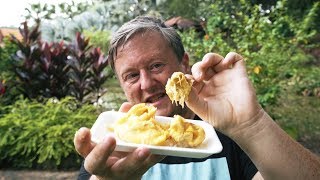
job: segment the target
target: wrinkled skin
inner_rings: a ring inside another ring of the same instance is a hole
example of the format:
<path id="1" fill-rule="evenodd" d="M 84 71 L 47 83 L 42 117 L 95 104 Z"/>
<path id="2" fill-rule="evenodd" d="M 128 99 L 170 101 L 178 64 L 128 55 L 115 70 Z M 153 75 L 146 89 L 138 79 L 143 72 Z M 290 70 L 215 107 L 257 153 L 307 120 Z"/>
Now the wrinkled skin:
<path id="1" fill-rule="evenodd" d="M 202 61 L 196 63 L 192 68 L 192 76 L 190 77 L 195 79 L 194 85 L 187 102 L 187 106 L 203 119 L 228 136 L 232 138 L 249 157 L 259 170 L 253 178 L 254 179 L 319 179 L 320 175 L 320 159 L 302 146 L 285 133 L 262 108 L 259 104 L 256 97 L 254 89 L 247 75 L 244 60 L 239 54 L 232 52 L 223 57 L 217 54 L 211 53 L 205 55 Z"/>
<path id="2" fill-rule="evenodd" d="M 195 80 L 193 90 L 190 94 L 187 104 L 193 111 L 206 121 L 208 122 L 228 136 L 233 137 L 242 128 L 246 128 L 255 122 L 257 116 L 259 116 L 262 109 L 257 100 L 254 89 L 247 75 L 243 57 L 236 53 L 232 52 L 223 57 L 221 55 L 213 53 L 209 53 L 204 56 L 203 60 L 196 63 L 192 68 L 192 76 Z"/>
<path id="3" fill-rule="evenodd" d="M 190 73 L 189 60 L 186 53 L 181 62 L 180 63 L 170 46 L 158 32 L 147 32 L 142 34 L 134 36 L 130 41 L 126 43 L 124 47 L 119 49 L 115 63 L 115 70 L 121 85 L 129 102 L 133 104 L 144 102 L 149 103 L 156 107 L 157 107 L 157 115 L 168 116 L 172 116 L 175 114 L 185 115 L 189 110 L 187 108 L 183 109 L 179 106 L 172 104 L 165 91 L 165 87 L 167 80 L 172 76 L 173 72 L 180 71 L 184 73 Z"/>

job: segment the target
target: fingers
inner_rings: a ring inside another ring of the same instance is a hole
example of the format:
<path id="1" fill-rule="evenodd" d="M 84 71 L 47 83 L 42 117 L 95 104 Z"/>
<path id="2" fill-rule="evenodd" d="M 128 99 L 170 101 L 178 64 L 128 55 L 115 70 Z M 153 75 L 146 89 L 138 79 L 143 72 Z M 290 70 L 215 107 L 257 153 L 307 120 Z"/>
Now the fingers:
<path id="1" fill-rule="evenodd" d="M 142 171 L 144 170 L 140 168 L 146 164 L 147 164 L 147 160 L 151 154 L 148 148 L 138 148 L 135 150 L 130 154 L 126 157 L 117 162 L 112 168 L 120 174 L 142 174 L 146 171 Z"/>
<path id="2" fill-rule="evenodd" d="M 116 140 L 112 137 L 106 137 L 103 141 L 95 146 L 95 147 L 86 158 L 84 164 L 85 169 L 91 174 L 96 175 L 100 177 L 116 177 L 124 179 L 128 179 L 129 177 L 133 179 L 141 177 L 149 168 L 163 159 L 163 156 L 157 156 L 151 154 L 149 149 L 141 147 L 137 149 L 131 153 L 124 153 L 114 152 L 116 144 Z M 114 155 L 118 153 L 117 157 Z"/>
<path id="3" fill-rule="evenodd" d="M 202 118 L 206 119 L 208 115 L 208 102 L 206 101 L 206 97 L 212 97 L 218 94 L 225 92 L 228 87 L 227 84 L 239 76 L 244 77 L 245 72 L 246 74 L 244 61 L 242 56 L 234 52 L 229 52 L 225 58 L 217 54 L 213 53 L 209 53 L 204 56 L 202 61 L 196 63 L 192 68 L 192 75 L 195 80 L 192 90 L 186 103 L 189 108 Z M 239 73 L 238 69 L 241 69 L 240 73 Z"/>
<path id="4" fill-rule="evenodd" d="M 116 142 L 114 138 L 112 137 L 106 137 L 101 143 L 97 144 L 93 150 L 88 155 L 85 160 L 84 165 L 85 168 L 89 173 L 99 175 L 103 173 L 105 173 L 106 168 L 106 164 L 107 160 L 112 152 L 114 151 L 116 144 Z"/>
<path id="5" fill-rule="evenodd" d="M 192 88 L 192 90 L 191 90 L 187 101 L 186 102 L 187 106 L 200 117 L 204 119 L 206 119 L 205 115 L 207 114 L 207 103 L 204 99 L 199 97 L 195 89 L 196 88 Z"/>
<path id="6" fill-rule="evenodd" d="M 166 156 L 156 155 L 151 154 L 144 162 L 143 164 L 142 162 L 142 166 L 138 169 L 140 170 L 138 170 L 139 174 L 144 174 L 149 168 L 153 166 L 157 163 L 164 159 L 165 157 Z"/>
<path id="7" fill-rule="evenodd" d="M 119 110 L 121 112 L 128 112 L 133 105 L 132 104 L 128 102 L 124 102 L 121 106 Z"/>
<path id="8" fill-rule="evenodd" d="M 218 54 L 212 53 L 208 53 L 203 57 L 202 61 L 198 62 L 195 64 L 193 66 L 191 70 L 194 78 L 198 81 L 207 80 L 211 78 L 215 73 L 214 67 L 220 63 L 223 59 L 223 57 Z"/>
<path id="9" fill-rule="evenodd" d="M 239 59 L 241 60 L 238 60 L 234 63 L 233 68 L 234 69 L 240 69 L 245 71 L 246 73 L 246 67 L 244 59 Z"/>
<path id="10" fill-rule="evenodd" d="M 242 56 L 234 52 L 231 52 L 227 54 L 225 58 L 224 58 L 218 54 L 213 53 L 209 53 L 204 56 L 202 61 L 198 62 L 192 66 L 192 74 L 195 80 L 199 82 L 199 81 L 208 80 L 217 73 L 218 73 L 224 70 L 229 69 L 236 66 L 238 62 L 243 60 Z M 242 64 L 236 67 L 242 67 L 243 63 L 240 63 Z"/>
<path id="11" fill-rule="evenodd" d="M 234 52 L 229 52 L 231 53 L 228 53 L 224 59 L 216 66 L 214 68 L 216 72 L 220 72 L 224 70 L 229 69 L 235 66 L 235 65 L 238 61 L 243 60 L 243 57 L 240 55 Z"/>
<path id="12" fill-rule="evenodd" d="M 131 180 L 132 179 L 135 179 L 140 177 L 152 166 L 160 161 L 165 157 L 162 156 L 152 155 L 149 149 L 142 147 L 135 149 L 132 153 L 129 153 L 125 156 L 123 158 L 119 159 L 112 164 L 109 170 L 115 175 L 118 177 L 127 177 L 122 179 L 128 179 L 129 176 Z M 109 157 L 108 162 L 110 159 Z"/>
<path id="13" fill-rule="evenodd" d="M 81 156 L 85 158 L 92 150 L 94 148 L 95 144 L 91 142 L 91 134 L 89 129 L 84 127 L 81 127 L 76 133 L 74 137 L 74 145 L 76 150 Z"/>

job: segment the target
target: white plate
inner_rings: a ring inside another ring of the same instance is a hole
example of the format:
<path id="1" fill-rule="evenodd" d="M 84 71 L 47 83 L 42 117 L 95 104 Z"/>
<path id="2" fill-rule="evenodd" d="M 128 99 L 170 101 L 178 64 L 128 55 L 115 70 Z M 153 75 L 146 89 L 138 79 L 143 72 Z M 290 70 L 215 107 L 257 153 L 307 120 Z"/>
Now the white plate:
<path id="1" fill-rule="evenodd" d="M 100 114 L 98 118 L 91 128 L 91 140 L 96 143 L 99 143 L 102 139 L 108 135 L 110 135 L 116 138 L 117 145 L 116 146 L 116 151 L 131 152 L 137 148 L 142 146 L 150 149 L 151 153 L 155 154 L 175 156 L 197 158 L 204 158 L 216 153 L 222 152 L 222 145 L 213 127 L 209 124 L 203 121 L 186 119 L 187 122 L 193 123 L 200 126 L 204 129 L 206 135 L 205 139 L 201 145 L 195 148 L 172 147 L 170 146 L 158 146 L 142 144 L 128 143 L 121 140 L 116 137 L 113 132 L 108 129 L 116 121 L 124 115 L 124 113 L 113 111 L 108 111 Z M 170 117 L 156 116 L 156 120 L 160 122 L 166 123 L 170 123 L 173 118 Z"/>

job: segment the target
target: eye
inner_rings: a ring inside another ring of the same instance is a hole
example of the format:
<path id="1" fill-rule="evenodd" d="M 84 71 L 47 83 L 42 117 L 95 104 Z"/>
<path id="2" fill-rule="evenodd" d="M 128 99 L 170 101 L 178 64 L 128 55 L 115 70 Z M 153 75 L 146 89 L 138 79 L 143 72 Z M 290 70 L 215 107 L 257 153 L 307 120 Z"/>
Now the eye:
<path id="1" fill-rule="evenodd" d="M 133 82 L 134 81 L 137 79 L 138 79 L 139 75 L 139 73 L 130 73 L 125 76 L 125 81 Z"/>
<path id="2" fill-rule="evenodd" d="M 153 71 L 157 72 L 162 70 L 165 65 L 166 64 L 160 63 L 154 63 L 156 64 L 152 64 L 150 68 L 151 71 Z"/>

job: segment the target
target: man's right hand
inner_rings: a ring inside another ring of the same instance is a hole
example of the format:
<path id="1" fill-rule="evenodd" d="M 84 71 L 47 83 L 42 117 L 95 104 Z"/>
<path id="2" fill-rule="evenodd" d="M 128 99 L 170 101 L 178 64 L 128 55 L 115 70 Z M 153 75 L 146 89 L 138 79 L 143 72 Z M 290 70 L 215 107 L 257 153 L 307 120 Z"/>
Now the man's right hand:
<path id="1" fill-rule="evenodd" d="M 163 159 L 163 156 L 152 155 L 148 148 L 138 148 L 134 151 L 130 153 L 120 152 L 115 152 L 116 140 L 112 137 L 106 137 L 103 141 L 98 144 L 91 143 L 91 134 L 89 128 L 80 128 L 76 133 L 74 138 L 74 142 L 75 148 L 80 155 L 85 158 L 84 166 L 87 171 L 94 176 L 91 177 L 91 179 L 95 178 L 102 179 L 141 179 L 142 175 L 151 167 Z M 122 112 L 127 112 L 132 106 L 128 103 L 124 103 L 119 110 Z"/>
<path id="2" fill-rule="evenodd" d="M 248 77 L 243 57 L 237 53 L 231 52 L 226 57 L 213 53 L 209 53 L 205 55 L 202 61 L 200 61 L 193 65 L 192 70 L 192 74 L 195 81 L 187 102 L 187 106 L 203 119 L 207 121 L 222 132 L 232 138 L 237 136 L 251 127 L 264 112 L 257 100 L 253 86 Z"/>

